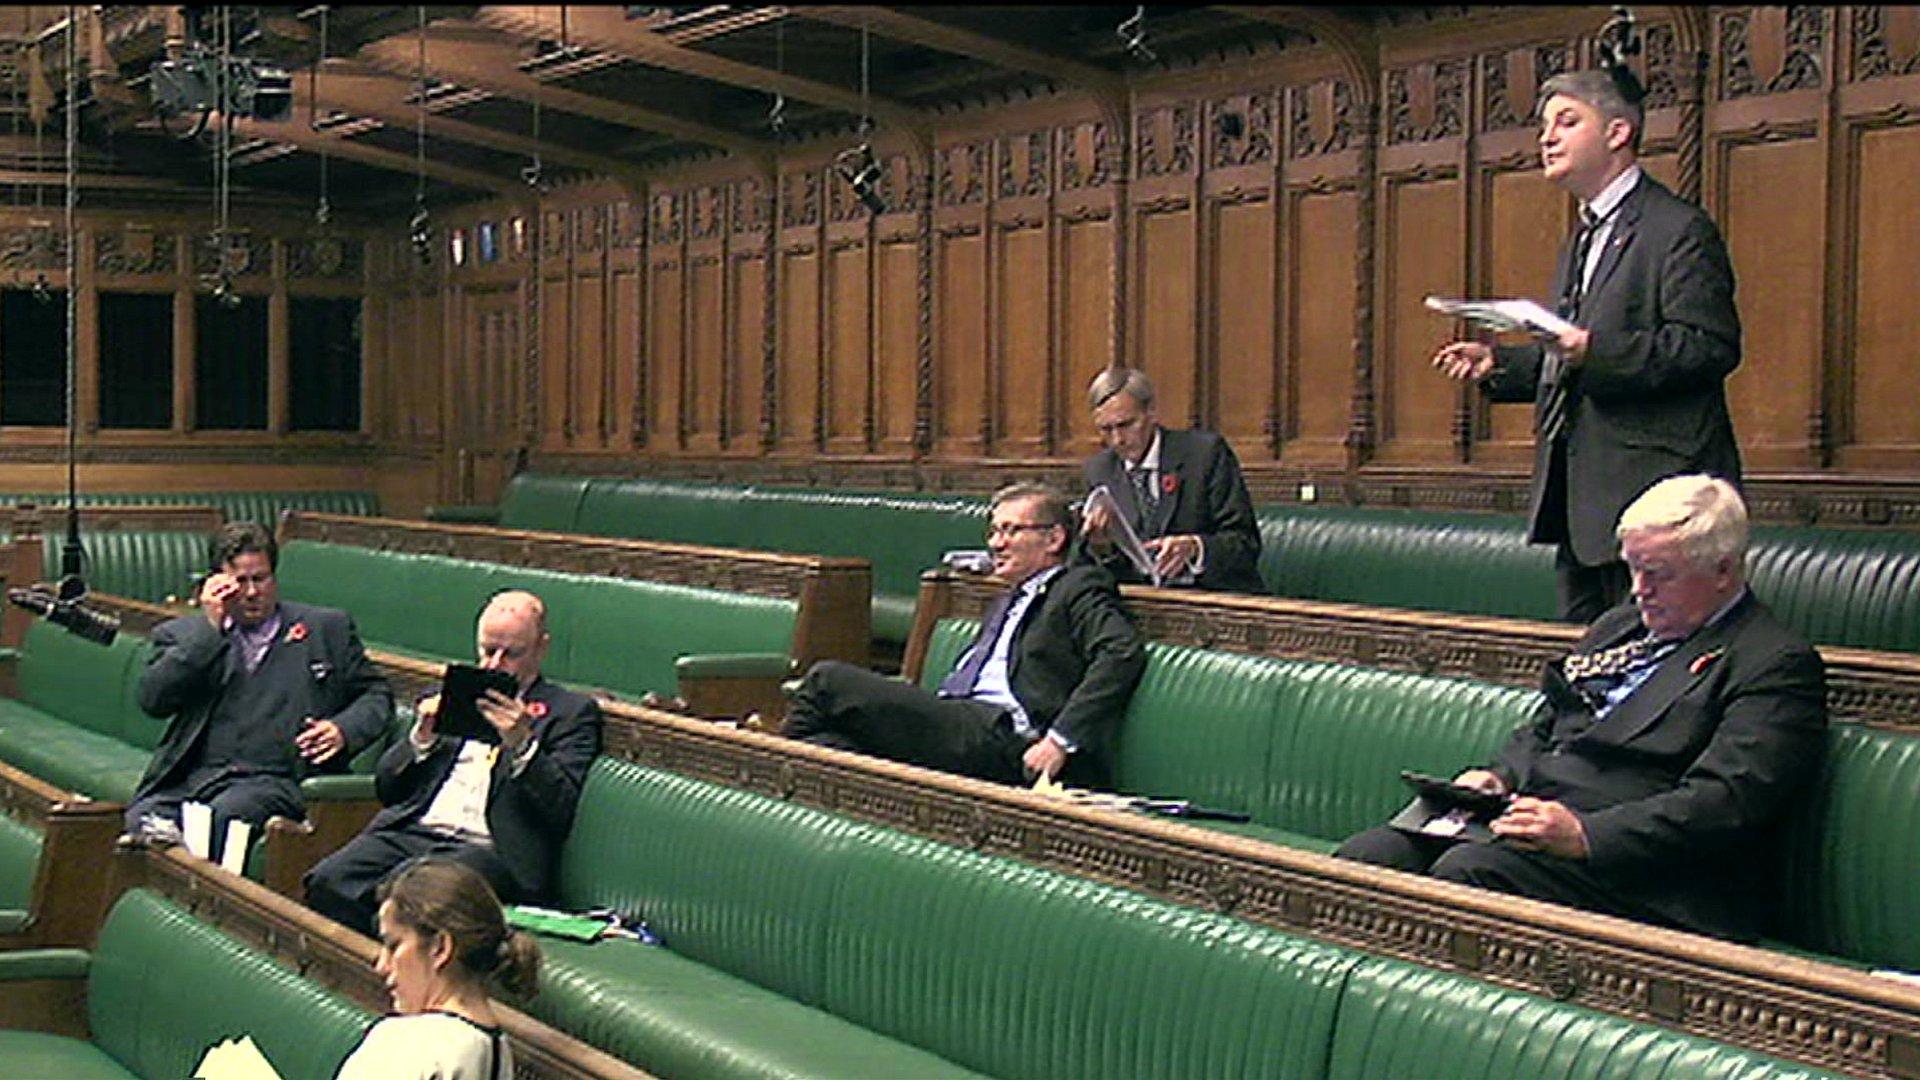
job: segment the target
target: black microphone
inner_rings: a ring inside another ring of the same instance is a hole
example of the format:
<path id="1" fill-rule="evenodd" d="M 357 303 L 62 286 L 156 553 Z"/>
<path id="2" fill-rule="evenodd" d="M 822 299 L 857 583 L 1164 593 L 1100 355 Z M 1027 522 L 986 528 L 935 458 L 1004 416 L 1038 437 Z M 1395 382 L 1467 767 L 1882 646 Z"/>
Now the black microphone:
<path id="1" fill-rule="evenodd" d="M 88 608 L 81 603 L 88 590 L 82 578 L 76 575 L 66 575 L 55 587 L 44 583 L 28 587 L 14 587 L 7 590 L 7 601 L 34 613 L 84 639 L 102 646 L 111 646 L 120 628 L 120 621 L 117 617 Z"/>

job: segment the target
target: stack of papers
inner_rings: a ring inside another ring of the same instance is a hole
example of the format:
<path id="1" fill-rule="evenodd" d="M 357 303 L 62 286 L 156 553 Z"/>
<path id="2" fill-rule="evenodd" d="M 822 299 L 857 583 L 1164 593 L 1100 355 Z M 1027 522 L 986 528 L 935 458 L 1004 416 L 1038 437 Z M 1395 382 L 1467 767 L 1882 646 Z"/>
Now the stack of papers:
<path id="1" fill-rule="evenodd" d="M 1480 325 L 1497 332 L 1523 331 L 1557 338 L 1575 326 L 1534 301 L 1527 299 L 1481 300 L 1449 299 L 1430 295 L 1424 301 L 1429 310 Z"/>

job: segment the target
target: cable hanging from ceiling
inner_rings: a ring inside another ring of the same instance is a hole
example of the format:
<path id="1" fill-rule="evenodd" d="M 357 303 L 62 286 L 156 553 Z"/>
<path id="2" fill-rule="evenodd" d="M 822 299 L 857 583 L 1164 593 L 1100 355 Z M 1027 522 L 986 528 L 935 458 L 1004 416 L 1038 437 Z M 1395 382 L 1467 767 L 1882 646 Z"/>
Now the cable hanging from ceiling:
<path id="1" fill-rule="evenodd" d="M 231 159 L 234 127 L 232 81 L 232 21 L 230 12 L 224 12 L 219 24 L 217 73 L 214 78 L 215 95 L 214 106 L 219 118 L 219 125 L 215 135 L 214 170 L 216 223 L 212 238 L 215 268 L 204 278 L 213 298 L 223 307 L 236 308 L 242 301 L 234 285 L 231 230 Z"/>
<path id="2" fill-rule="evenodd" d="M 309 128 L 317 134 L 321 129 L 319 114 L 320 103 L 319 86 L 320 70 L 329 58 L 329 5 L 321 5 L 318 10 L 318 53 L 310 76 L 309 103 Z M 323 230 L 330 224 L 331 216 L 329 176 L 330 157 L 323 141 L 318 147 L 318 197 L 315 209 L 315 222 Z"/>
<path id="3" fill-rule="evenodd" d="M 882 172 L 871 145 L 872 122 L 870 112 L 870 40 L 869 29 L 863 16 L 860 32 L 860 90 L 861 114 L 858 131 L 859 143 L 836 156 L 834 164 L 836 170 L 862 204 L 874 215 L 885 212 L 887 207 L 879 188 Z"/>
<path id="4" fill-rule="evenodd" d="M 415 153 L 416 185 L 414 213 L 410 221 L 409 239 L 422 266 L 430 266 L 432 255 L 432 233 L 426 199 L 426 112 L 428 89 L 426 31 L 427 8 L 421 4 L 417 10 L 416 126 Z"/>
<path id="5" fill-rule="evenodd" d="M 767 117 L 767 124 L 770 131 L 777 136 L 783 133 L 786 122 L 785 114 L 787 101 L 783 92 L 775 90 Z M 784 38 L 785 16 L 775 23 L 775 72 L 784 80 L 784 63 L 785 57 Z"/>

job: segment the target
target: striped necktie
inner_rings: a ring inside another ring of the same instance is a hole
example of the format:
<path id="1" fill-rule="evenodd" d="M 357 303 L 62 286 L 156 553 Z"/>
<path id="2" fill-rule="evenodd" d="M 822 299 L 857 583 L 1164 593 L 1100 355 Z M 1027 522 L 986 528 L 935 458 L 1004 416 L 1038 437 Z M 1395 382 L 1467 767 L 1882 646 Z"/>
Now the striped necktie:
<path id="1" fill-rule="evenodd" d="M 1585 290 L 1585 269 L 1593 240 L 1604 217 L 1597 217 L 1584 207 L 1580 209 L 1581 225 L 1574 238 L 1565 281 L 1557 313 L 1571 321 L 1578 321 Z M 1556 357 L 1556 362 L 1550 365 L 1544 399 L 1539 414 L 1538 430 L 1542 439 L 1548 442 L 1558 439 L 1565 429 L 1568 393 L 1566 365 Z"/>

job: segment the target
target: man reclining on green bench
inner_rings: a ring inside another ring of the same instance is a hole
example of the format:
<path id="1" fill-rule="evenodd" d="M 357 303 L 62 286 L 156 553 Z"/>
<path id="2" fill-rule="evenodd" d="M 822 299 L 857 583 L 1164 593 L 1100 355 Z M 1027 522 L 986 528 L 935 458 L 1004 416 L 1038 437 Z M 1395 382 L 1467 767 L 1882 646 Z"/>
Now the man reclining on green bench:
<path id="1" fill-rule="evenodd" d="M 310 771 L 341 771 L 358 751 L 375 742 L 391 723 L 392 705 L 390 687 L 367 657 L 346 612 L 278 600 L 277 546 L 271 532 L 252 522 L 225 525 L 213 543 L 211 570 L 199 593 L 200 611 L 161 623 L 151 634 L 152 653 L 137 687 L 138 706 L 149 716 L 171 721 L 124 815 L 128 832 L 165 842 L 179 839 L 182 803 L 190 800 L 211 806 L 214 848 L 219 848 L 231 820 L 240 819 L 257 828 L 271 815 L 305 818 L 298 780 Z"/>
<path id="2" fill-rule="evenodd" d="M 994 577 L 1010 587 L 989 610 L 977 637 L 935 694 L 840 661 L 823 661 L 812 666 L 794 691 L 785 730 L 795 738 L 994 781 L 1020 783 L 1042 774 L 1097 787 L 1108 778 L 1111 737 L 1145 668 L 1145 650 L 1108 572 L 1092 565 L 1065 566 L 1075 527 L 1073 511 L 1062 494 L 1046 485 L 1015 484 L 994 495 L 988 538 Z"/>
<path id="3" fill-rule="evenodd" d="M 496 742 L 437 733 L 440 700 L 437 694 L 421 700 L 410 736 L 387 749 L 377 766 L 376 790 L 384 807 L 360 835 L 316 865 L 304 879 L 308 906 L 362 933 L 375 934 L 378 886 L 392 871 L 415 856 L 441 855 L 479 871 L 505 903 L 536 902 L 547 899 L 590 765 L 601 747 L 602 721 L 596 701 L 542 678 L 540 670 L 550 642 L 543 601 L 528 591 L 507 591 L 494 595 L 480 615 L 475 638 L 480 667 L 510 674 L 519 688 L 513 697 L 489 688 L 476 704 L 481 717 L 499 735 Z"/>
<path id="4" fill-rule="evenodd" d="M 1622 513 L 1616 530 L 1631 579 L 1631 601 L 1602 614 L 1568 656 L 1545 666 L 1544 701 L 1532 722 L 1516 731 L 1491 767 L 1464 771 L 1454 783 L 1511 798 L 1478 842 L 1458 834 L 1466 815 L 1442 814 L 1422 824 L 1402 820 L 1350 837 L 1337 854 L 1436 877 L 1737 940 L 1757 938 L 1778 878 L 1780 824 L 1818 773 L 1827 723 L 1822 659 L 1805 640 L 1776 621 L 1744 584 L 1748 513 L 1734 487 L 1719 478 L 1688 474 L 1653 484 Z"/>

